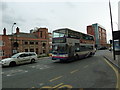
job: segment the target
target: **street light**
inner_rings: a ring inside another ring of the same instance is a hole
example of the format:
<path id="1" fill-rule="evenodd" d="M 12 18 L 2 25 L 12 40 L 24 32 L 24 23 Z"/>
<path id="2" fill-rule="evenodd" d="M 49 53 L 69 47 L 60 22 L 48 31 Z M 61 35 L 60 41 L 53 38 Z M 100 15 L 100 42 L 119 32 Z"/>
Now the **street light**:
<path id="1" fill-rule="evenodd" d="M 17 40 L 17 36 L 19 29 L 17 26 L 16 31 L 16 42 L 14 43 L 14 47 L 16 47 L 16 52 L 14 53 L 17 53 L 17 49 L 18 45 Z"/>
<path id="2" fill-rule="evenodd" d="M 11 34 L 13 34 L 13 28 L 15 24 L 16 26 L 16 23 L 13 23 L 12 27 L 12 31 Z"/>
<path id="3" fill-rule="evenodd" d="M 12 39 L 14 42 L 13 38 L 14 40 L 13 33 L 13 28 L 15 24 L 16 26 L 16 23 L 13 23 L 12 27 L 11 38 L 11 55 L 13 55 L 13 44 Z"/>
<path id="4" fill-rule="evenodd" d="M 114 38 L 113 31 L 114 33 L 113 29 L 113 25 L 112 16 L 111 5 L 110 0 L 109 0 L 109 4 L 110 16 L 111 24 L 112 34 L 113 46 L 113 56 L 114 60 L 116 60 L 115 53 L 115 49 L 114 42 Z"/>

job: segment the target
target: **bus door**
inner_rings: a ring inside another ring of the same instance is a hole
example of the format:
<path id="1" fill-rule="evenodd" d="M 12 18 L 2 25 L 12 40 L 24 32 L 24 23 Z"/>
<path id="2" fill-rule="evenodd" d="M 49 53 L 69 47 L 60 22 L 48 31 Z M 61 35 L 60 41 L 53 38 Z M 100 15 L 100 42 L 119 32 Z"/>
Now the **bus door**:
<path id="1" fill-rule="evenodd" d="M 69 46 L 68 51 L 69 51 L 68 55 L 69 53 L 69 57 L 75 56 L 74 55 L 74 50 L 73 46 Z"/>

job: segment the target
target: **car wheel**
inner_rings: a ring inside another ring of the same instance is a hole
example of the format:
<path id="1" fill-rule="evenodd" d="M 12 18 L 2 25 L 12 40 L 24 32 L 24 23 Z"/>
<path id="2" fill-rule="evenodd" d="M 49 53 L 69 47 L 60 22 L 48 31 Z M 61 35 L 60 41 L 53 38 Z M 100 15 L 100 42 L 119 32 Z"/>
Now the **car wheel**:
<path id="1" fill-rule="evenodd" d="M 14 67 L 12 66 L 16 66 L 16 62 L 10 62 L 9 66 Z"/>
<path id="2" fill-rule="evenodd" d="M 84 57 L 86 58 L 90 56 L 91 56 L 92 53 L 88 52 L 90 53 L 86 53 L 88 54 Z"/>
<path id="3" fill-rule="evenodd" d="M 34 63 L 35 61 L 35 59 L 31 59 L 31 63 Z"/>
<path id="4" fill-rule="evenodd" d="M 89 57 L 92 57 L 93 55 L 93 53 L 91 51 Z"/>

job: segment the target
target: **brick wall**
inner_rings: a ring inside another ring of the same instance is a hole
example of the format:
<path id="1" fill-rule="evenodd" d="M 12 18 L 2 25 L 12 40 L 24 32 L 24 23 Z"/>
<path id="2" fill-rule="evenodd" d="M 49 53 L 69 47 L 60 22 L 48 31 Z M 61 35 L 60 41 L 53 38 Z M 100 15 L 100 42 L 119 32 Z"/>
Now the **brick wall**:
<path id="1" fill-rule="evenodd" d="M 16 35 L 11 37 L 10 35 L 1 35 L 1 37 L 0 41 L 3 41 L 4 43 L 4 45 L 2 46 L 0 46 L 0 48 L 3 52 L 4 50 L 4 56 L 0 56 L 0 58 L 4 58 L 9 57 L 12 55 L 12 50 L 17 50 L 17 52 L 33 51 L 37 53 L 38 54 L 44 54 L 42 53 L 47 54 L 49 53 L 49 42 L 48 29 L 46 28 L 39 28 L 38 31 L 37 31 L 33 33 L 29 33 L 34 35 L 38 36 L 35 38 L 29 37 L 31 38 L 26 37 L 22 37 L 18 34 L 20 34 L 20 31 L 19 33 L 17 29 L 16 32 L 17 30 L 17 38 L 16 40 Z M 15 43 L 17 40 L 18 45 L 17 49 L 16 47 L 11 47 L 11 38 L 13 39 L 12 43 Z M 28 42 L 28 44 L 25 44 L 25 42 Z M 28 35 L 30 34 L 25 34 Z M 34 43 L 31 43 L 32 42 Z"/>
<path id="2" fill-rule="evenodd" d="M 106 30 L 103 28 L 99 26 L 98 27 L 98 32 L 99 38 L 99 42 L 101 46 L 106 46 L 107 42 L 106 35 Z M 91 26 L 93 25 L 89 25 L 88 27 L 87 25 L 87 34 L 93 35 L 95 39 L 96 42 L 96 40 L 95 31 L 93 27 Z"/>
<path id="3" fill-rule="evenodd" d="M 12 56 L 11 55 L 11 37 L 6 35 L 3 35 L 1 36 L 2 38 L 0 41 L 3 41 L 3 45 L 1 47 L 0 45 L 2 52 L 3 50 L 4 54 L 3 56 L 0 56 L 0 58 L 4 58 Z"/>

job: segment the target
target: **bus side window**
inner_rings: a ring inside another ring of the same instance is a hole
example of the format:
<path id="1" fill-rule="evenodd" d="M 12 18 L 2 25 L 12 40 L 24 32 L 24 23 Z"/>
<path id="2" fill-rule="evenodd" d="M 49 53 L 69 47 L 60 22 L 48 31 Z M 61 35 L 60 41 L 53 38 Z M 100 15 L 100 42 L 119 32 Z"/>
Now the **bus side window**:
<path id="1" fill-rule="evenodd" d="M 79 52 L 80 51 L 80 47 L 77 47 L 75 50 L 75 52 Z"/>
<path id="2" fill-rule="evenodd" d="M 79 43 L 75 43 L 75 52 L 79 52 L 80 51 L 80 47 Z"/>

